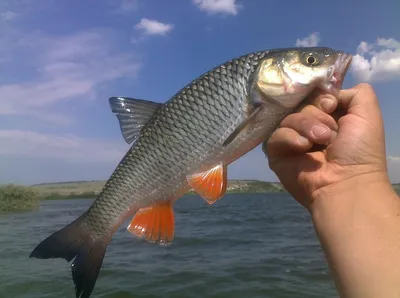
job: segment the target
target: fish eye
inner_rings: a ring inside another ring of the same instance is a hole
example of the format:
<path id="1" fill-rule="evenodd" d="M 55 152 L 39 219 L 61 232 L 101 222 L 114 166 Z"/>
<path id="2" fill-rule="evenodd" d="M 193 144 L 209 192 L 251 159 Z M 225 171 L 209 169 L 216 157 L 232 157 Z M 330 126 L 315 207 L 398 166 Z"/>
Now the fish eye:
<path id="1" fill-rule="evenodd" d="M 317 61 L 316 60 L 313 56 L 309 56 L 308 58 L 307 56 L 307 63 L 312 65 L 313 64 Z"/>
<path id="2" fill-rule="evenodd" d="M 314 53 L 307 53 L 307 54 L 303 56 L 303 63 L 307 66 L 316 66 L 320 64 L 320 59 L 318 55 Z"/>

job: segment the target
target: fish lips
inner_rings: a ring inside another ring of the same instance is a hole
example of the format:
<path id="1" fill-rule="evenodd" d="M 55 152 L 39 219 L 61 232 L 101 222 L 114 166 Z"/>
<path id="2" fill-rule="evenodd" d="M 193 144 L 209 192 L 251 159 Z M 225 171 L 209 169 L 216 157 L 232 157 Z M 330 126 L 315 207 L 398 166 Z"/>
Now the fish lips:
<path id="1" fill-rule="evenodd" d="M 343 84 L 344 78 L 350 66 L 352 59 L 352 55 L 348 53 L 340 52 L 338 58 L 334 64 L 328 70 L 328 75 L 326 80 L 320 85 L 320 89 L 329 93 L 336 97 L 338 96 Z"/>

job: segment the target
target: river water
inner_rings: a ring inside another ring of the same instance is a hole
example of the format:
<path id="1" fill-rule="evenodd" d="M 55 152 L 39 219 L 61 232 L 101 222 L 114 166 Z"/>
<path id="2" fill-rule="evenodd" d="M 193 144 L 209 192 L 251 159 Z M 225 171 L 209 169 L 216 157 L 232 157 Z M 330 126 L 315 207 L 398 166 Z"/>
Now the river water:
<path id="1" fill-rule="evenodd" d="M 327 264 L 316 237 L 309 214 L 287 194 L 229 194 L 213 205 L 209 205 L 197 196 L 185 196 L 175 204 L 175 237 L 171 246 L 160 247 L 135 238 L 126 230 L 127 222 L 118 230 L 108 248 L 92 297 L 111 298 L 146 297 L 234 297 L 319 298 L 338 297 L 328 270 Z M 45 260 L 29 259 L 30 252 L 41 240 L 72 221 L 91 205 L 92 199 L 75 199 L 71 200 L 43 201 L 39 210 L 31 212 L 0 214 L 0 297 L 25 298 L 44 298 L 75 297 L 74 288 L 68 263 L 61 259 Z"/>

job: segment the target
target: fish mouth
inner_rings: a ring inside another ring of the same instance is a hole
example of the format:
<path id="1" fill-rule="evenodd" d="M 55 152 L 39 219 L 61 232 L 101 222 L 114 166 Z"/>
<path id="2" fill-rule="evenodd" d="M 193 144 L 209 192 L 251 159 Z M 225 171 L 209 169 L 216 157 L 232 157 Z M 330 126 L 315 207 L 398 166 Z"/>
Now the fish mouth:
<path id="1" fill-rule="evenodd" d="M 348 53 L 343 52 L 339 52 L 338 55 L 339 56 L 334 64 L 328 69 L 328 73 L 327 78 L 321 85 L 321 89 L 337 97 L 338 96 L 343 84 L 344 78 L 350 66 L 352 59 L 352 55 Z"/>

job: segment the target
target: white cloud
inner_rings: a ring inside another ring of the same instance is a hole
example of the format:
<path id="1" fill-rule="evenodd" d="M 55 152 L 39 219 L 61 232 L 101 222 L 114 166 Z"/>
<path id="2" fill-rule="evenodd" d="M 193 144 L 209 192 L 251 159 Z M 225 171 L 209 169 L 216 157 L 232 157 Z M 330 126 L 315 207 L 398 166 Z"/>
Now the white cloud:
<path id="1" fill-rule="evenodd" d="M 378 38 L 377 40 L 377 44 L 380 46 L 386 47 L 392 49 L 399 49 L 400 47 L 400 42 L 392 38 L 386 39 L 382 38 Z"/>
<path id="2" fill-rule="evenodd" d="M 17 17 L 18 15 L 17 13 L 10 11 L 4 11 L 6 12 L 1 12 L 0 14 L 0 18 L 6 21 L 9 21 Z"/>
<path id="3" fill-rule="evenodd" d="M 133 14 L 131 13 L 139 9 L 139 0 L 107 0 L 110 6 L 112 6 L 111 13 L 114 13 L 120 15 L 129 16 Z"/>
<path id="4" fill-rule="evenodd" d="M 22 157 L 54 159 L 62 159 L 63 161 L 85 163 L 95 162 L 98 163 L 118 163 L 127 149 L 127 145 L 122 142 L 112 142 L 108 140 L 101 140 L 80 138 L 72 135 L 58 135 L 47 134 L 26 130 L 0 130 L 0 143 L 3 144 L 0 148 L 0 156 L 3 155 L 7 157 Z"/>
<path id="5" fill-rule="evenodd" d="M 388 156 L 387 159 L 388 161 L 393 162 L 400 162 L 400 156 Z"/>
<path id="6" fill-rule="evenodd" d="M 33 66 L 33 73 L 30 79 L 18 80 L 14 83 L 0 84 L 0 115 L 26 115 L 53 122 L 64 123 L 68 122 L 64 111 L 58 113 L 57 104 L 61 102 L 90 99 L 94 97 L 98 87 L 107 82 L 126 76 L 134 76 L 140 67 L 140 63 L 136 61 L 134 56 L 121 53 L 112 46 L 112 39 L 108 38 L 107 32 L 86 31 L 67 36 L 55 37 L 38 34 L 31 34 L 18 36 L 9 51 L 15 52 L 15 55 L 8 53 L 13 59 L 10 63 L 10 68 L 17 67 L 24 64 Z M 0 75 L 7 72 L 6 68 L 0 71 Z"/>
<path id="7" fill-rule="evenodd" d="M 356 56 L 354 55 L 350 70 L 358 80 L 368 82 L 384 80 L 399 79 L 400 77 L 400 42 L 392 38 L 378 38 L 375 43 L 369 43 L 362 41 L 358 47 Z"/>
<path id="8" fill-rule="evenodd" d="M 165 35 L 173 29 L 173 25 L 171 24 L 163 23 L 156 20 L 146 19 L 148 18 L 142 18 L 139 23 L 135 25 L 135 28 L 142 31 L 144 35 Z"/>
<path id="9" fill-rule="evenodd" d="M 204 11 L 210 14 L 219 14 L 217 13 L 224 14 L 237 15 L 239 10 L 242 6 L 236 3 L 236 0 L 193 0 L 193 3 L 198 6 L 200 10 Z"/>
<path id="10" fill-rule="evenodd" d="M 400 156 L 388 156 L 387 159 L 388 168 L 388 172 L 390 179 L 392 183 L 400 183 Z"/>
<path id="11" fill-rule="evenodd" d="M 121 12 L 130 12 L 137 9 L 138 5 L 138 0 L 122 0 L 119 6 L 119 9 L 117 9 Z"/>
<path id="12" fill-rule="evenodd" d="M 300 38 L 296 40 L 296 46 L 299 47 L 313 47 L 318 46 L 320 40 L 319 33 L 315 32 L 313 32 L 308 36 L 304 38 Z"/>
<path id="13" fill-rule="evenodd" d="M 363 54 L 367 53 L 371 50 L 371 46 L 366 42 L 362 41 L 358 47 L 357 50 L 358 53 Z"/>

